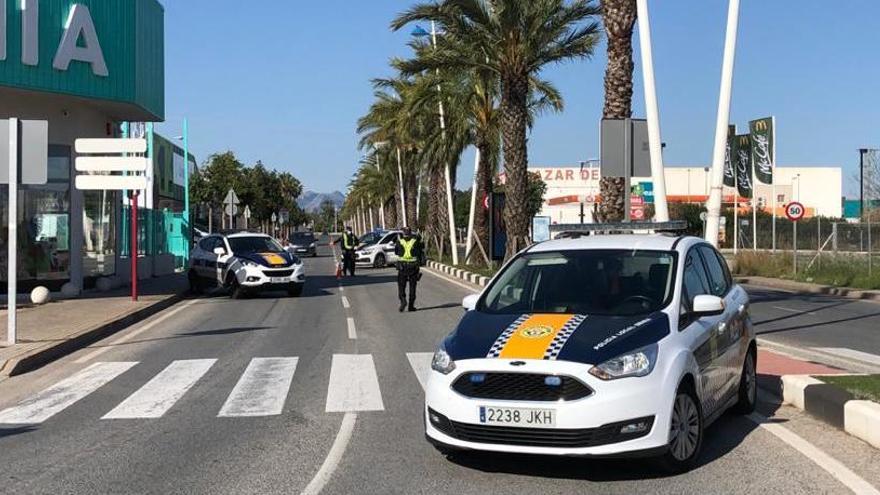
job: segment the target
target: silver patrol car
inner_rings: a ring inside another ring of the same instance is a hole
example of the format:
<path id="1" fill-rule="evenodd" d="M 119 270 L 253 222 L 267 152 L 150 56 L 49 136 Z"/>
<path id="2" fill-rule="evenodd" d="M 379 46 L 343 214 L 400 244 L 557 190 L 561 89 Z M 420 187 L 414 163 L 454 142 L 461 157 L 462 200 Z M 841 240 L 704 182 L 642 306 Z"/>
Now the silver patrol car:
<path id="1" fill-rule="evenodd" d="M 720 253 L 699 238 L 650 234 L 646 235 L 602 235 L 547 241 L 522 251 L 499 272 L 481 294 L 464 298 L 465 316 L 435 352 L 427 385 L 424 413 L 427 439 L 442 451 L 471 450 L 538 454 L 596 456 L 658 456 L 670 470 L 680 472 L 693 467 L 700 453 L 706 427 L 728 409 L 750 414 L 756 402 L 756 341 L 746 291 L 734 282 Z"/>
<path id="2" fill-rule="evenodd" d="M 230 235 L 211 234 L 201 239 L 191 252 L 188 274 L 191 289 L 197 293 L 209 287 L 220 286 L 228 289 L 234 299 L 266 290 L 286 290 L 290 296 L 299 296 L 302 292 L 305 282 L 305 275 L 303 263 L 298 257 L 288 252 L 274 239 L 268 235 L 249 233 L 235 233 Z"/>

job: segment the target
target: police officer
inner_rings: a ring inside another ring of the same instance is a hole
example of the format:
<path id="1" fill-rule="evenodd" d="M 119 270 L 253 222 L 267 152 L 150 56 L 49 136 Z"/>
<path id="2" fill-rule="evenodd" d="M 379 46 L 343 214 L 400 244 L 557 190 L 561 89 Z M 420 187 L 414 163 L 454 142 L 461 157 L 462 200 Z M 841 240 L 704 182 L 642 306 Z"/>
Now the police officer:
<path id="1" fill-rule="evenodd" d="M 350 226 L 346 226 L 344 232 L 341 237 L 334 242 L 336 243 L 340 243 L 342 248 L 343 256 L 343 274 L 347 273 L 351 276 L 355 276 L 355 250 L 359 243 L 358 238 L 353 234 Z"/>
<path id="2" fill-rule="evenodd" d="M 420 264 L 423 254 L 422 242 L 419 236 L 413 235 L 409 227 L 405 227 L 402 234 L 396 242 L 395 247 L 395 253 L 398 257 L 398 293 L 400 302 L 399 311 L 402 312 L 408 307 L 409 312 L 415 311 L 416 289 L 418 281 L 421 277 L 420 270 Z M 406 286 L 408 282 L 409 286 L 409 296 L 407 300 Z"/>

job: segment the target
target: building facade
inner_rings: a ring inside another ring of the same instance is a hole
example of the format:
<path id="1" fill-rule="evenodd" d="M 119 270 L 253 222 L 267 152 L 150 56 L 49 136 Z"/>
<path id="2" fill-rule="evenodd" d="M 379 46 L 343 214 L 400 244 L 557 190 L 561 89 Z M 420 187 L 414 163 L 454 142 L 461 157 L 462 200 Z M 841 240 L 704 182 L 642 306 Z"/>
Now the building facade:
<path id="1" fill-rule="evenodd" d="M 4 226 L 14 220 L 19 226 L 19 286 L 23 291 L 37 284 L 56 289 L 68 281 L 80 289 L 96 278 L 117 273 L 120 262 L 120 222 L 122 199 L 117 192 L 105 191 L 77 191 L 74 187 L 74 141 L 79 138 L 117 137 L 122 121 L 161 121 L 164 116 L 164 10 L 157 0 L 126 0 L 78 2 L 74 0 L 0 0 L 0 99 L 0 119 L 17 118 L 49 121 L 48 182 L 44 185 L 21 186 L 18 201 L 18 219 L 8 219 L 8 189 L 2 186 L 0 214 Z M 0 273 L 6 278 L 6 251 L 4 247 L 0 252 Z M 0 236 L 5 246 L 8 231 L 4 228 Z"/>

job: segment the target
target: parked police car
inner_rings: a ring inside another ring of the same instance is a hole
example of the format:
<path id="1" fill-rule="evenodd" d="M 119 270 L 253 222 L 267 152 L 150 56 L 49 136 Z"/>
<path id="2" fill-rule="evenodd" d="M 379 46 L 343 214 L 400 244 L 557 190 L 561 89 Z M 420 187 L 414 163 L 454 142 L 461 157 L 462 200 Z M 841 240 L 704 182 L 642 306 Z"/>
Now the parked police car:
<path id="1" fill-rule="evenodd" d="M 191 252 L 188 276 L 191 288 L 195 292 L 199 292 L 208 287 L 221 286 L 230 290 L 233 298 L 238 298 L 264 290 L 286 290 L 291 296 L 300 296 L 306 279 L 303 264 L 299 258 L 283 249 L 277 241 L 268 235 L 249 233 L 235 233 L 227 235 L 212 234 L 202 238 Z"/>
<path id="2" fill-rule="evenodd" d="M 756 401 L 756 343 L 745 290 L 733 282 L 724 259 L 713 247 L 697 238 L 653 234 L 592 236 L 549 241 L 528 248 L 510 261 L 481 294 L 464 298 L 466 314 L 435 353 L 426 390 L 425 422 L 427 438 L 444 453 L 460 449 L 541 454 L 599 456 L 660 456 L 671 471 L 685 471 L 693 466 L 699 454 L 705 427 L 731 406 L 739 413 L 751 413 Z"/>
<path id="3" fill-rule="evenodd" d="M 381 233 L 375 236 L 370 240 L 361 243 L 355 253 L 355 260 L 356 264 L 361 265 L 371 266 L 375 268 L 381 268 L 389 264 L 393 264 L 397 262 L 397 256 L 395 253 L 395 245 L 402 232 L 398 230 L 394 230 Z"/>

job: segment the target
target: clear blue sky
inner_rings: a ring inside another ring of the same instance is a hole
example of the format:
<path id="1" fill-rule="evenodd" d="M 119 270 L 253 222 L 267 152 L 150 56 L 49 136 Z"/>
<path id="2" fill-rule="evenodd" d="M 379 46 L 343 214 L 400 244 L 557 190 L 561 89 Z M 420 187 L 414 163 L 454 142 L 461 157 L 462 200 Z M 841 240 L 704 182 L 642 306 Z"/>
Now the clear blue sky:
<path id="1" fill-rule="evenodd" d="M 291 171 L 310 189 L 325 192 L 344 189 L 360 158 L 354 124 L 373 100 L 369 79 L 389 74 L 388 57 L 407 55 L 407 32 L 391 33 L 388 21 L 411 2 L 396 0 L 243 3 L 230 0 L 166 0 L 166 122 L 160 132 L 178 134 L 183 115 L 190 119 L 191 147 L 201 161 L 211 153 L 232 150 L 249 165 L 259 159 L 270 166 Z M 781 1 L 742 0 L 731 120 L 743 128 L 751 118 L 776 115 L 779 165 L 838 165 L 844 167 L 845 192 L 853 194 L 859 146 L 880 146 L 880 3 L 876 0 L 845 0 L 836 6 L 816 0 Z M 656 0 L 651 2 L 655 61 L 666 162 L 673 165 L 704 165 L 710 161 L 718 92 L 727 0 Z M 530 138 L 530 162 L 534 165 L 563 165 L 598 156 L 598 121 L 601 115 L 604 45 L 593 59 L 551 68 L 543 75 L 557 84 L 566 98 L 566 112 L 540 118 Z M 472 155 L 467 154 L 460 169 L 459 187 L 467 188 L 472 169 Z M 644 115 L 640 68 L 637 55 L 635 114 Z"/>

